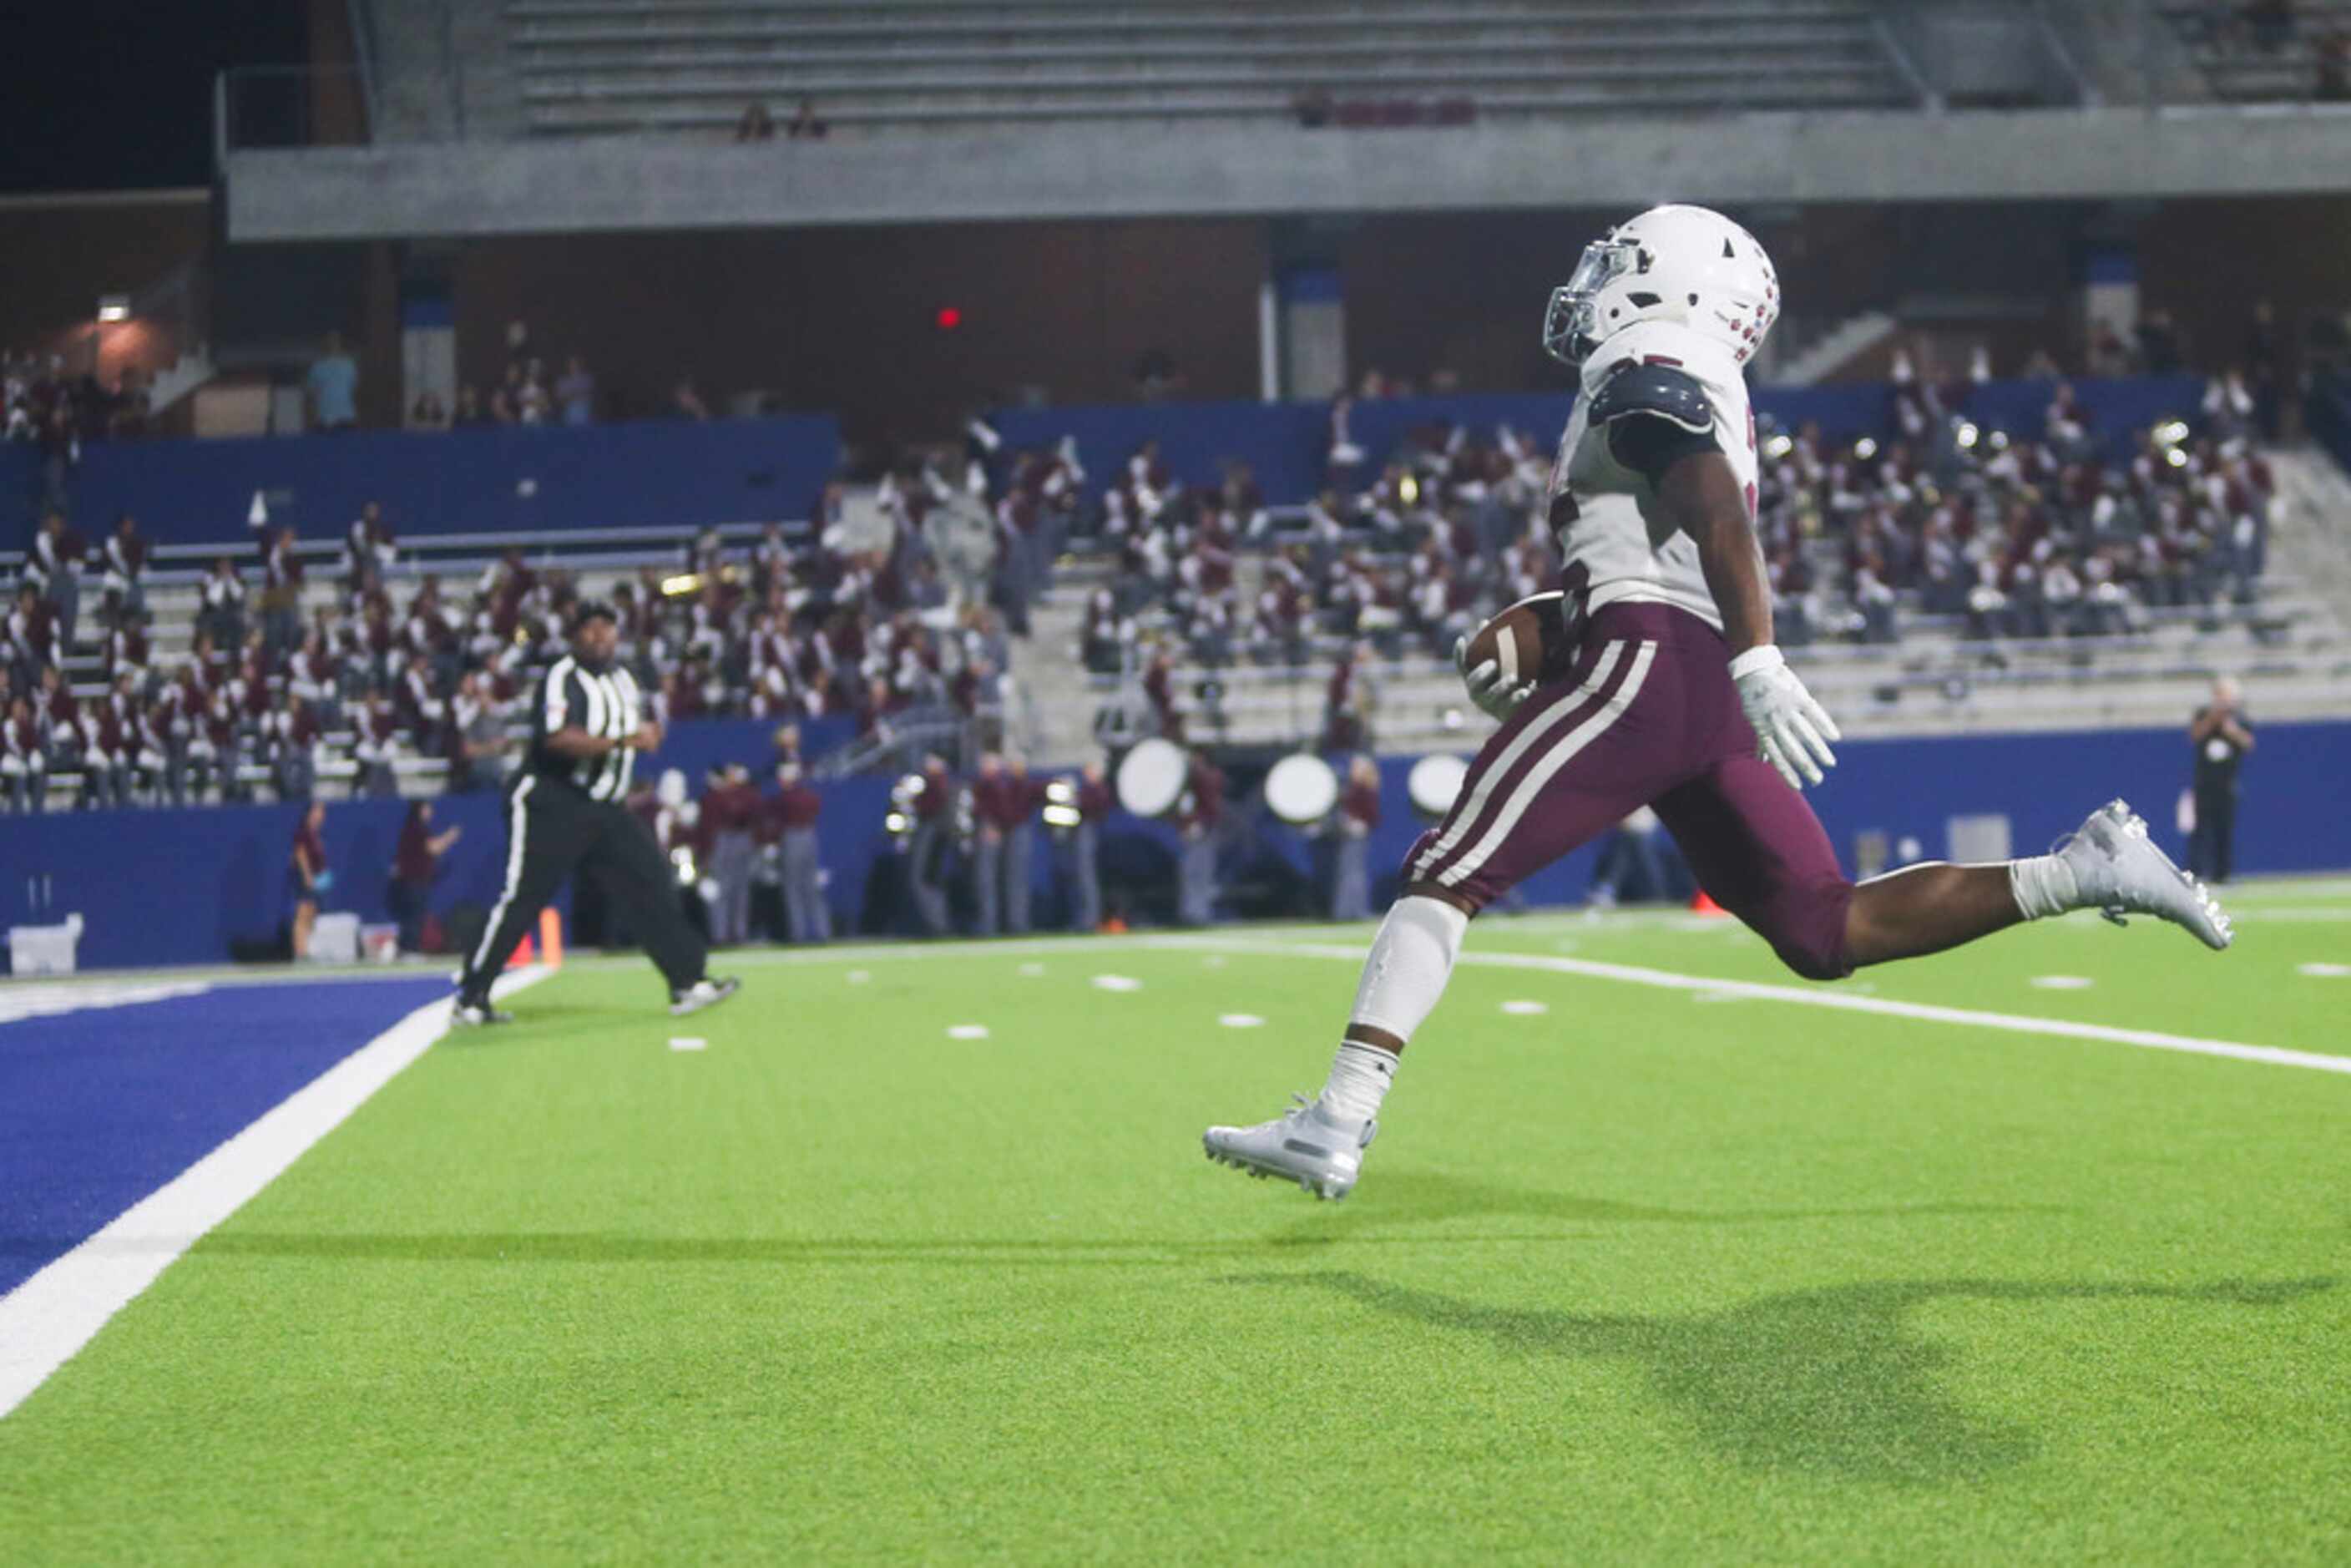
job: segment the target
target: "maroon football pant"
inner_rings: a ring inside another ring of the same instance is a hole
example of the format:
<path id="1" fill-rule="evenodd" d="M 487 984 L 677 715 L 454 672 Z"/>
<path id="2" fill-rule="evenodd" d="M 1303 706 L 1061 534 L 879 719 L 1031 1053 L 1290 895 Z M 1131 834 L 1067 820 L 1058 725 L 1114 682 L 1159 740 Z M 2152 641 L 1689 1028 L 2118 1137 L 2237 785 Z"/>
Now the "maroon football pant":
<path id="1" fill-rule="evenodd" d="M 1721 635 L 1692 614 L 1656 603 L 1618 603 L 1593 613 L 1571 672 L 1538 688 L 1480 749 L 1447 818 L 1418 839 L 1403 867 L 1405 882 L 1433 883 L 1477 911 L 1524 878 L 1618 823 L 1644 804 L 1655 808 L 1708 895 L 1765 937 L 1789 967 L 1810 978 L 1837 978 L 1851 973 L 1843 934 L 1854 885 L 1844 876 L 1823 830 L 1800 793 L 1758 757 L 1756 738 L 1740 708 Z"/>

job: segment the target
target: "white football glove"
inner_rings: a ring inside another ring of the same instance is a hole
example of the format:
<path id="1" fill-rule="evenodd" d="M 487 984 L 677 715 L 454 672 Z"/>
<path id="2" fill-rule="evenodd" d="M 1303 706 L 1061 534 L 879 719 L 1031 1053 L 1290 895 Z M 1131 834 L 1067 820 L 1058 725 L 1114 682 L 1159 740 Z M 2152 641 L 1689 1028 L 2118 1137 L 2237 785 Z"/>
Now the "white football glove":
<path id="1" fill-rule="evenodd" d="M 1473 705 L 1498 721 L 1507 720 L 1534 690 L 1533 683 L 1512 683 L 1504 678 L 1499 662 L 1489 658 L 1473 668 L 1466 666 L 1465 660 L 1470 638 L 1467 632 L 1457 639 L 1455 652 L 1456 664 Z"/>
<path id="2" fill-rule="evenodd" d="M 1838 727 L 1803 685 L 1775 645 L 1751 648 L 1731 659 L 1729 668 L 1745 715 L 1757 735 L 1761 758 L 1777 769 L 1794 789 L 1823 783 L 1825 768 L 1834 767 L 1836 759 L 1826 742 L 1842 738 Z"/>

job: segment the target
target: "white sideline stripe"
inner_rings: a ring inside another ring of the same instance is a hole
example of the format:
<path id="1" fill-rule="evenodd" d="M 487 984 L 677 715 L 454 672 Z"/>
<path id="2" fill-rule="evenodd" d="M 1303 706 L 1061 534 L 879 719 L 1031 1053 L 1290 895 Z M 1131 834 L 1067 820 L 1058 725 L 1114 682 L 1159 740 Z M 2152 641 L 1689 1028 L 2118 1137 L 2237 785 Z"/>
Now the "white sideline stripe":
<path id="1" fill-rule="evenodd" d="M 208 983 L 63 984 L 38 982 L 0 988 L 0 1024 L 70 1012 L 131 1006 L 202 993 L 211 988 Z"/>
<path id="2" fill-rule="evenodd" d="M 1845 992 L 1690 976 L 1637 967 L 1535 955 L 1464 953 L 1456 959 L 1459 965 L 1541 970 L 1729 998 L 1777 1001 L 1935 1022 L 2086 1040 L 2351 1075 L 2351 1056 L 2340 1056 L 2117 1027 L 1901 1001 Z M 1363 948 L 1309 944 L 1269 946 L 1268 951 L 1362 962 Z"/>
<path id="3" fill-rule="evenodd" d="M 333 1066 L 0 1300 L 0 1418 L 5 1418 L 204 1234 L 229 1218 L 447 1031 L 451 1002 L 444 998 L 426 1004 Z M 493 992 L 510 995 L 553 972 L 534 967 L 502 977 Z"/>

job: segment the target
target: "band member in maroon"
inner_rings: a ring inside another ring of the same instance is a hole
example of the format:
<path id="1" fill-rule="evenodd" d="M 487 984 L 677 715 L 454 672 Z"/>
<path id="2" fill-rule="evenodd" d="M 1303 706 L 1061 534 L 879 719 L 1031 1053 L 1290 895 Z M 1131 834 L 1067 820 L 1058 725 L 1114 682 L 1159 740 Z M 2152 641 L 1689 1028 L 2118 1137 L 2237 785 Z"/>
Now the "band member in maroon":
<path id="1" fill-rule="evenodd" d="M 1179 802 L 1177 820 L 1184 843 L 1179 873 L 1179 923 L 1188 925 L 1205 925 L 1213 922 L 1216 894 L 1217 832 L 1222 815 L 1226 780 L 1221 769 L 1198 752 L 1191 755 L 1185 792 Z"/>
<path id="2" fill-rule="evenodd" d="M 983 753 L 971 789 L 975 826 L 973 871 L 979 936 L 993 936 L 1001 927 L 1007 836 L 1020 817 L 1023 790 L 1015 786 L 998 754 Z"/>
<path id="3" fill-rule="evenodd" d="M 298 962 L 308 954 L 321 894 L 332 887 L 332 878 L 321 833 L 325 811 L 324 802 L 313 800 L 305 811 L 295 832 L 288 860 L 288 885 L 294 900 L 290 954 Z"/>
<path id="4" fill-rule="evenodd" d="M 806 779 L 799 763 L 788 761 L 778 768 L 778 792 L 768 804 L 768 818 L 778 846 L 778 878 L 788 932 L 793 943 L 830 941 L 831 934 L 830 910 L 823 894 L 817 824 L 823 805 L 820 795 Z"/>
<path id="5" fill-rule="evenodd" d="M 757 856 L 754 836 L 763 805 L 746 768 L 731 765 L 703 796 L 699 818 L 701 861 L 718 890 L 710 915 L 711 939 L 716 946 L 739 946 L 748 942 L 751 886 Z"/>
<path id="6" fill-rule="evenodd" d="M 404 953 L 423 953 L 423 925 L 433 883 L 439 874 L 442 859 L 463 834 L 462 825 L 453 825 L 438 833 L 432 831 L 432 802 L 426 799 L 411 802 L 395 851 L 388 896 L 389 906 L 399 926 L 399 947 Z"/>

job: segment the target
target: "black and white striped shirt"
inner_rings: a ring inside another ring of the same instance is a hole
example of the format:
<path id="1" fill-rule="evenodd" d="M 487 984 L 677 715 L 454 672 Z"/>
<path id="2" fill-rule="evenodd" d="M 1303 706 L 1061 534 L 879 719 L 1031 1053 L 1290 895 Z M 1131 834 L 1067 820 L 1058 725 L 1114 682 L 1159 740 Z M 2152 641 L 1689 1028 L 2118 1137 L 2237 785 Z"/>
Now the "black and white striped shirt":
<path id="1" fill-rule="evenodd" d="M 564 727 L 577 727 L 595 736 L 625 741 L 643 723 L 639 686 L 627 670 L 615 663 L 601 672 L 590 672 L 568 654 L 555 661 L 542 678 L 536 700 L 530 768 L 536 777 L 568 786 L 598 801 L 617 801 L 627 796 L 633 771 L 636 751 L 623 745 L 600 757 L 574 758 L 557 753 L 546 744 L 550 737 Z"/>

